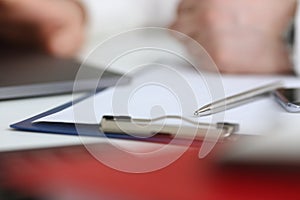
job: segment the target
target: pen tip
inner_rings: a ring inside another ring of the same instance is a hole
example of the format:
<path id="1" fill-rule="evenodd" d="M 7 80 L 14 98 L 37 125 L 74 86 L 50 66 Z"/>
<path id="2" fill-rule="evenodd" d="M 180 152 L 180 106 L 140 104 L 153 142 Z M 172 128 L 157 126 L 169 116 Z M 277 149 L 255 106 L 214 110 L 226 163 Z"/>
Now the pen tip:
<path id="1" fill-rule="evenodd" d="M 205 106 L 199 109 L 194 112 L 194 116 L 199 116 L 197 117 L 201 116 L 205 116 L 211 114 L 211 109 L 209 105 Z"/>

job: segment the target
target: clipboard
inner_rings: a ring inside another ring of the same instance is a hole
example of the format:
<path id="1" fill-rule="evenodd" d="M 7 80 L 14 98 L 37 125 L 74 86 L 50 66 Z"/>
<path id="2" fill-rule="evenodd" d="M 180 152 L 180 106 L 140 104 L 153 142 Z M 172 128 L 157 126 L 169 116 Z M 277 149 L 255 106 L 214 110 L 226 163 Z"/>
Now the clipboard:
<path id="1" fill-rule="evenodd" d="M 55 113 L 59 112 L 76 104 L 88 98 L 94 94 L 89 94 L 72 102 L 72 101 L 37 115 L 14 124 L 10 125 L 11 128 L 22 131 L 41 133 L 59 134 L 68 135 L 98 137 L 104 137 L 111 138 L 132 140 L 152 142 L 161 143 L 168 143 L 174 138 L 174 134 L 172 134 L 172 131 L 163 131 L 163 135 L 158 132 L 154 137 L 135 137 L 139 130 L 144 135 L 143 129 L 137 129 L 136 124 L 131 122 L 134 120 L 136 121 L 140 119 L 133 119 L 128 116 L 104 116 L 99 124 L 77 124 L 71 123 L 37 122 L 33 122 L 39 119 Z M 210 124 L 200 123 L 198 128 L 201 132 L 201 138 L 197 137 L 197 135 L 192 135 L 192 139 L 203 140 L 208 127 L 212 126 L 215 130 L 219 131 L 223 131 L 221 137 L 217 139 L 227 139 L 235 133 L 238 129 L 238 124 L 228 123 L 219 123 L 212 125 Z M 191 140 L 191 137 L 180 137 L 175 143 L 181 144 L 185 144 L 185 140 Z M 125 131 L 125 132 L 119 129 L 120 122 L 123 127 L 126 126 L 129 133 Z M 182 118 L 178 116 L 165 116 L 168 118 Z M 167 130 L 177 128 L 172 126 L 167 126 Z M 137 130 L 134 134 L 130 134 L 133 130 Z M 97 93 L 102 91 L 106 89 L 101 89 Z M 141 120 L 139 121 L 147 122 L 147 120 Z M 156 120 L 160 120 L 160 118 Z"/>
<path id="2" fill-rule="evenodd" d="M 76 100 L 72 102 L 69 102 L 59 106 L 37 115 L 19 122 L 10 125 L 10 127 L 17 130 L 24 131 L 40 133 L 60 134 L 67 135 L 74 135 L 78 136 L 77 126 L 79 126 L 81 130 L 80 136 L 89 136 L 94 137 L 105 136 L 100 132 L 98 124 L 83 124 L 63 123 L 50 123 L 46 122 L 38 123 L 33 123 L 34 121 L 47 116 L 61 111 L 73 105 L 82 101 L 91 96 L 91 94 L 89 94 Z M 106 137 L 112 138 L 127 139 L 134 139 L 134 138 L 124 134 L 114 134 L 106 133 Z M 99 93 L 105 89 L 98 91 Z"/>

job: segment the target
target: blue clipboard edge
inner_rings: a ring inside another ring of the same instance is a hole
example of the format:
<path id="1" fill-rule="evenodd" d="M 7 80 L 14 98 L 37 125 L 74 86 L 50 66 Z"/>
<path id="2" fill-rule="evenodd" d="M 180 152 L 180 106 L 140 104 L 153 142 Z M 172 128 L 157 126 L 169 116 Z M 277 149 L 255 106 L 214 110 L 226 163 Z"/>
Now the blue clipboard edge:
<path id="1" fill-rule="evenodd" d="M 93 94 L 89 94 L 85 96 L 52 109 L 32 117 L 16 123 L 10 125 L 11 128 L 22 131 L 41 133 L 59 134 L 68 135 L 75 135 L 79 136 L 78 131 L 80 129 L 80 136 L 103 137 L 122 139 L 151 142 L 168 144 L 173 140 L 168 136 L 154 136 L 150 138 L 139 138 L 124 134 L 108 133 L 104 133 L 100 132 L 98 124 L 83 124 L 63 123 L 55 123 L 49 122 L 31 123 L 34 121 L 47 116 L 61 111 L 92 96 Z M 186 141 L 176 141 L 176 144 L 186 144 Z M 99 92 L 106 89 L 102 89 L 96 92 Z"/>
<path id="2" fill-rule="evenodd" d="M 23 131 L 37 132 L 52 133 L 57 134 L 78 135 L 78 134 L 76 130 L 75 124 L 61 123 L 31 123 L 34 121 L 47 116 L 61 111 L 73 105 L 82 101 L 91 96 L 91 94 L 89 94 L 76 100 L 74 102 L 72 101 L 47 111 L 32 117 L 24 120 L 20 122 L 10 125 L 11 128 Z"/>

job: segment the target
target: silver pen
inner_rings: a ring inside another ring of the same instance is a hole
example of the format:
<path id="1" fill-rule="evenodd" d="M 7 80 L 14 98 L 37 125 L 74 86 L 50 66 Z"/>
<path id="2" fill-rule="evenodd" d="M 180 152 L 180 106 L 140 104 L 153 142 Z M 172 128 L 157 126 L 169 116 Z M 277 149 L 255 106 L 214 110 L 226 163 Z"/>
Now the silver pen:
<path id="1" fill-rule="evenodd" d="M 265 94 L 275 90 L 283 86 L 283 82 L 281 81 L 275 81 L 277 82 L 270 83 L 266 85 L 243 92 L 214 102 L 206 105 L 195 111 L 194 115 L 199 116 L 205 116 L 209 115 L 229 109 L 246 103 L 250 101 L 255 97 L 257 97 Z"/>

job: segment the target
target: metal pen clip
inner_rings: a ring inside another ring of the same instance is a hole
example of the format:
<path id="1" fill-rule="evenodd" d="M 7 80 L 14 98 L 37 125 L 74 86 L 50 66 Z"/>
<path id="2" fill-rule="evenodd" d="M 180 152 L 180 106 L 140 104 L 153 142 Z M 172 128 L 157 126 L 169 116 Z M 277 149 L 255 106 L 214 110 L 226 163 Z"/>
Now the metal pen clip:
<path id="1" fill-rule="evenodd" d="M 239 125 L 234 123 L 218 123 L 214 124 L 204 123 L 199 123 L 184 117 L 173 115 L 169 115 L 165 116 L 152 119 L 140 119 L 132 118 L 129 116 L 103 116 L 100 125 L 100 131 L 105 133 L 128 134 L 137 137 L 145 138 L 150 137 L 156 134 L 167 135 L 175 136 L 180 138 L 193 139 L 195 138 L 200 139 L 209 138 L 221 140 L 229 138 L 233 134 L 239 129 Z M 166 119 L 174 119 L 184 121 L 188 123 L 193 126 L 181 125 L 173 125 L 159 124 L 155 123 Z"/>

